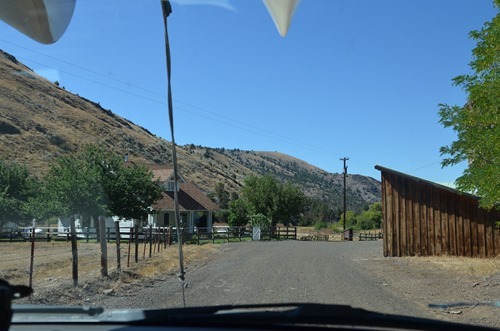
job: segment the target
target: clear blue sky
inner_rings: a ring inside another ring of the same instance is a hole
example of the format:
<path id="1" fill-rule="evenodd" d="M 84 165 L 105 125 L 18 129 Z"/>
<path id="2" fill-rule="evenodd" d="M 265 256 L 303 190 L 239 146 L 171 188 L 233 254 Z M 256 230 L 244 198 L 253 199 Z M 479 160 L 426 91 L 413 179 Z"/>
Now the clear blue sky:
<path id="1" fill-rule="evenodd" d="M 450 143 L 455 137 L 451 130 L 445 130 L 438 122 L 438 103 L 463 104 L 467 98 L 461 89 L 452 85 L 451 78 L 468 72 L 474 42 L 468 38 L 469 31 L 480 28 L 497 13 L 491 0 L 304 0 L 299 4 L 287 36 L 280 37 L 262 2 L 258 0 L 175 0 L 169 26 L 173 61 L 173 89 L 177 143 L 261 151 L 279 151 L 299 158 L 330 172 L 342 172 L 341 157 L 349 157 L 349 172 L 380 178 L 379 172 L 373 168 L 377 164 L 437 182 L 452 182 L 463 172 L 463 166 L 441 169 L 439 147 Z M 52 45 L 40 45 L 0 21 L 0 47 L 52 81 L 56 80 L 68 90 L 92 100 L 162 137 L 169 138 L 167 110 L 165 101 L 166 85 L 163 25 L 159 0 L 117 0 L 93 1 L 79 0 L 69 29 L 59 42 Z"/>

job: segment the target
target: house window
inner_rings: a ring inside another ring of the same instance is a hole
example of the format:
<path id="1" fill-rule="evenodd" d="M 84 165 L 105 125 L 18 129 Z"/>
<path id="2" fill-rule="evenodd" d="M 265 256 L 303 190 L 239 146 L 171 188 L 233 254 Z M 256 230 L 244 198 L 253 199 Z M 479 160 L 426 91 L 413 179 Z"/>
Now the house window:
<path id="1" fill-rule="evenodd" d="M 167 184 L 167 191 L 174 191 L 174 181 L 168 181 Z"/>

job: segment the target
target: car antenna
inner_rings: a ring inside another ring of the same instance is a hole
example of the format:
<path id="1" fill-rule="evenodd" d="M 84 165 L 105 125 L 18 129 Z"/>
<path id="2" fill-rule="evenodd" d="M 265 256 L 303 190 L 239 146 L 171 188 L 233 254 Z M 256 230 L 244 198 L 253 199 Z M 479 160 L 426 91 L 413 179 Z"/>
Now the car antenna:
<path id="1" fill-rule="evenodd" d="M 170 2 L 167 0 L 161 0 L 163 16 L 166 55 L 167 87 L 168 109 L 170 127 L 172 150 L 172 160 L 174 183 L 174 215 L 177 233 L 179 260 L 179 270 L 178 277 L 181 283 L 182 291 L 182 303 L 184 308 L 186 307 L 185 294 L 185 288 L 186 284 L 185 279 L 185 275 L 183 259 L 183 248 L 182 231 L 180 228 L 180 219 L 178 195 L 178 172 L 175 140 L 174 135 L 174 130 L 173 107 L 171 85 L 171 55 L 169 43 L 167 24 L 167 17 L 171 14 L 172 10 Z"/>

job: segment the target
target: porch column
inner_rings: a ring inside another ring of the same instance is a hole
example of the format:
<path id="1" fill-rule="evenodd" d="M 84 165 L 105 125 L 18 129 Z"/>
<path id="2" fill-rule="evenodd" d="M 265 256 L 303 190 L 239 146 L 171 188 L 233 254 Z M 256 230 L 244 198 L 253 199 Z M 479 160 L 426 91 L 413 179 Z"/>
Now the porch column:
<path id="1" fill-rule="evenodd" d="M 211 232 L 213 221 L 212 217 L 213 213 L 212 211 L 208 211 L 207 220 L 207 226 Z"/>
<path id="2" fill-rule="evenodd" d="M 148 214 L 148 225 L 152 225 L 154 227 L 158 226 L 157 225 L 157 214 Z"/>

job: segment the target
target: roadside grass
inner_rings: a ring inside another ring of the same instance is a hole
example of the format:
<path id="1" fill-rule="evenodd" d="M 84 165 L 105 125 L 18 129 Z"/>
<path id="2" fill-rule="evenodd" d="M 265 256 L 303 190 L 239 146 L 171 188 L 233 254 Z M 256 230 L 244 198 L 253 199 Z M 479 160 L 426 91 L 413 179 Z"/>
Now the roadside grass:
<path id="1" fill-rule="evenodd" d="M 134 247 L 131 247 L 129 268 L 127 267 L 128 255 L 128 245 L 121 244 L 121 273 L 118 274 L 115 244 L 110 242 L 107 247 L 108 255 L 108 274 L 125 282 L 134 279 L 156 277 L 167 274 L 175 274 L 179 264 L 177 244 L 155 252 L 149 258 L 149 246 L 144 252 L 144 244 L 139 245 L 139 260 L 135 264 Z M 35 247 L 33 274 L 33 285 L 48 288 L 54 288 L 63 283 L 72 283 L 72 255 L 70 243 L 62 242 L 36 242 Z M 31 255 L 31 244 L 27 242 L 19 242 L 15 243 L 0 243 L 0 278 L 15 284 L 28 284 Z M 99 280 L 101 276 L 101 259 L 100 244 L 94 243 L 78 242 L 78 267 L 79 283 Z M 215 251 L 214 244 L 208 243 L 203 245 L 183 245 L 184 264 L 201 263 L 209 259 Z"/>
<path id="2" fill-rule="evenodd" d="M 156 253 L 153 257 L 139 261 L 139 263 L 132 265 L 127 270 L 133 271 L 140 277 L 149 278 L 167 274 L 175 274 L 179 268 L 179 256 L 178 248 L 175 244 L 166 249 Z M 215 251 L 215 248 L 213 244 L 209 243 L 204 245 L 187 245 L 183 246 L 184 263 L 188 266 L 193 263 L 202 263 L 208 260 Z"/>
<path id="3" fill-rule="evenodd" d="M 475 277 L 488 277 L 498 273 L 500 273 L 500 256 L 493 258 L 474 258 L 466 257 L 444 256 L 434 256 L 432 257 L 409 257 L 405 258 L 410 264 L 417 265 L 430 264 L 434 267 L 457 274 Z"/>

